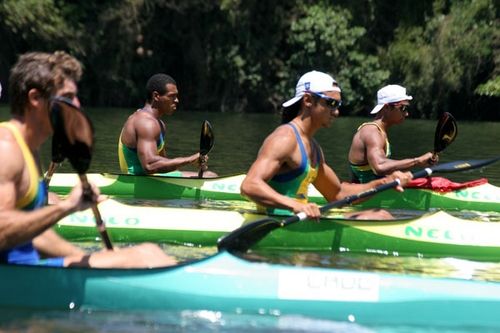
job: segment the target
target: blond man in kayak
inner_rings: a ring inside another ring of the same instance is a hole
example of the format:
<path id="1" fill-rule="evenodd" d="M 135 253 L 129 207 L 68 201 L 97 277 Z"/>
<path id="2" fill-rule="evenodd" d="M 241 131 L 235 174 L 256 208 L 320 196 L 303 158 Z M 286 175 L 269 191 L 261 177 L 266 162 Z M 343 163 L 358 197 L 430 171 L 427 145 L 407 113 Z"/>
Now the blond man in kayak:
<path id="1" fill-rule="evenodd" d="M 417 157 L 399 160 L 391 159 L 391 147 L 389 142 L 387 133 L 390 127 L 403 123 L 408 115 L 409 100 L 412 100 L 412 96 L 407 95 L 405 87 L 397 85 L 388 85 L 377 91 L 377 104 L 370 113 L 375 115 L 374 121 L 364 123 L 359 126 L 353 138 L 348 157 L 351 174 L 351 181 L 357 183 L 366 183 L 375 179 L 380 178 L 396 170 L 408 170 L 414 167 L 424 167 L 434 164 L 438 161 L 438 156 L 430 152 L 425 153 Z"/>
<path id="2" fill-rule="evenodd" d="M 166 132 L 166 126 L 161 117 L 165 115 L 171 116 L 176 112 L 179 102 L 177 85 L 174 79 L 167 74 L 159 73 L 152 76 L 146 84 L 147 98 L 143 107 L 129 116 L 123 127 L 119 138 L 118 149 L 119 162 L 121 171 L 126 173 L 138 175 L 161 173 L 166 173 L 171 176 L 198 177 L 198 172 L 178 170 L 181 168 L 190 165 L 203 168 L 205 177 L 213 177 L 217 174 L 207 170 L 206 164 L 208 157 L 203 155 L 201 160 L 199 152 L 188 156 L 172 158 L 167 157 L 165 136 Z"/>
<path id="3" fill-rule="evenodd" d="M 342 183 L 331 167 L 327 165 L 321 147 L 313 137 L 319 129 L 330 127 L 332 123 L 339 115 L 339 108 L 341 104 L 341 90 L 338 84 L 330 75 L 316 71 L 312 71 L 303 75 L 297 83 L 295 96 L 283 104 L 283 124 L 277 128 L 267 137 L 262 145 L 255 161 L 250 168 L 241 186 L 241 193 L 267 209 L 268 214 L 286 214 L 303 212 L 307 214 L 309 218 L 319 218 L 321 214 L 318 205 L 307 202 L 307 193 L 309 184 L 313 184 L 320 193 L 329 201 L 334 201 L 345 197 L 394 180 L 399 177 L 403 186 L 412 178 L 410 173 L 396 172 L 388 177 L 365 184 Z M 354 213 L 351 217 L 362 218 L 376 218 L 387 219 L 393 217 L 387 212 L 380 209 Z"/>
<path id="4" fill-rule="evenodd" d="M 52 205 L 46 205 L 47 188 L 40 176 L 41 166 L 39 160 L 39 152 L 42 145 L 54 131 L 50 120 L 53 98 L 63 96 L 79 108 L 80 104 L 77 94 L 77 84 L 82 72 L 80 63 L 65 52 L 58 51 L 54 53 L 33 52 L 21 55 L 11 71 L 9 82 L 9 88 L 12 118 L 8 121 L 0 123 L 0 154 L 3 158 L 0 168 L 0 263 L 57 266 L 114 267 L 154 267 L 175 264 L 175 260 L 167 255 L 155 244 L 143 244 L 138 246 L 93 253 L 87 253 L 58 236 L 52 228 L 57 221 L 74 212 L 87 209 L 91 203 L 83 199 L 81 185 L 76 186 L 65 200 L 60 200 Z M 93 201 L 100 200 L 97 190 L 94 186 Z"/>

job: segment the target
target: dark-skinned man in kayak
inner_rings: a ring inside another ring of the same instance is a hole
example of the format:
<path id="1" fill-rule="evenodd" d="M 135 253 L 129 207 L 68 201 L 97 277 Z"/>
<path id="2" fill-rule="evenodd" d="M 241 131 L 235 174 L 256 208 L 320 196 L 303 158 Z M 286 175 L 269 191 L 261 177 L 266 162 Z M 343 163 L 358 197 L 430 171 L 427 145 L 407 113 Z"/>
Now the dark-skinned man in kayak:
<path id="1" fill-rule="evenodd" d="M 307 201 L 307 191 L 309 184 L 313 184 L 320 193 L 329 201 L 339 200 L 349 195 L 356 194 L 379 185 L 399 179 L 404 186 L 411 178 L 411 173 L 395 172 L 389 176 L 366 184 L 353 184 L 341 182 L 331 167 L 327 165 L 321 147 L 313 137 L 320 128 L 328 128 L 339 115 L 339 108 L 341 104 L 341 90 L 336 81 L 328 74 L 316 71 L 312 71 L 303 75 L 297 83 L 295 96 L 283 104 L 283 124 L 274 130 L 264 141 L 254 162 L 250 168 L 241 186 L 241 193 L 266 209 L 268 214 L 287 214 L 305 212 L 309 218 L 318 219 L 321 215 L 318 205 Z M 393 216 L 385 210 L 370 210 L 350 213 L 349 217 L 364 219 L 389 219 Z"/>
<path id="2" fill-rule="evenodd" d="M 391 159 L 391 147 L 389 142 L 387 133 L 390 127 L 403 123 L 408 115 L 409 100 L 412 100 L 412 96 L 407 95 L 404 87 L 397 85 L 387 85 L 379 90 L 377 94 L 377 104 L 370 113 L 375 115 L 374 121 L 361 124 L 358 128 L 353 138 L 348 157 L 351 174 L 351 181 L 357 183 L 366 183 L 375 179 L 380 178 L 397 170 L 408 170 L 415 167 L 425 167 L 437 163 L 439 157 L 431 152 L 425 153 L 417 157 L 399 160 Z"/>
<path id="3" fill-rule="evenodd" d="M 176 264 L 176 260 L 168 256 L 155 244 L 147 243 L 132 247 L 88 253 L 68 242 L 56 234 L 52 227 L 58 220 L 76 211 L 87 209 L 92 201 L 102 200 L 98 193 L 98 189 L 93 186 L 93 200 L 84 200 L 81 185 L 77 185 L 65 199 L 46 205 L 47 190 L 45 182 L 40 178 L 41 168 L 39 160 L 39 152 L 42 145 L 54 131 L 50 120 L 53 101 L 55 97 L 63 97 L 79 108 L 80 104 L 77 94 L 77 84 L 82 72 L 81 65 L 78 60 L 62 51 L 51 53 L 34 52 L 21 55 L 11 71 L 9 81 L 9 90 L 12 116 L 10 120 L 0 123 L 0 155 L 5 157 L 0 165 L 0 262 L 11 264 L 23 264 L 53 266 L 112 267 L 156 267 Z"/>
<path id="4" fill-rule="evenodd" d="M 176 112 L 179 102 L 177 85 L 174 79 L 166 74 L 159 73 L 152 76 L 146 84 L 147 98 L 144 106 L 129 116 L 122 129 L 118 145 L 118 153 L 121 172 L 138 175 L 165 173 L 170 176 L 197 177 L 199 172 L 189 171 L 181 171 L 180 168 L 190 165 L 204 169 L 203 176 L 208 177 L 216 177 L 215 173 L 207 170 L 208 155 L 200 156 L 199 152 L 188 156 L 172 158 L 167 157 L 165 140 L 166 126 L 161 117 L 165 115 L 171 116 Z"/>

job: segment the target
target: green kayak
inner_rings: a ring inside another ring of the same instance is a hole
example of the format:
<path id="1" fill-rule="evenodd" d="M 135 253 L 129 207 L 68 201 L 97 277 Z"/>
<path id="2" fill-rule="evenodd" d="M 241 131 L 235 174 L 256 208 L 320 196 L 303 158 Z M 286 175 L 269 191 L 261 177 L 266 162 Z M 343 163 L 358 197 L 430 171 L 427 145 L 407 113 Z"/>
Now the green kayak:
<path id="1" fill-rule="evenodd" d="M 19 308 L 71 311 L 94 311 L 101 310 L 132 311 L 155 311 L 168 310 L 211 311 L 231 314 L 273 316 L 302 316 L 369 325 L 385 324 L 390 325 L 401 325 L 474 327 L 500 330 L 500 283 L 446 278 L 440 278 L 315 267 L 302 267 L 249 261 L 224 252 L 204 259 L 168 268 L 148 269 L 89 269 L 12 265 L 0 265 L 0 275 L 2 279 L 0 286 L 0 308 L 8 309 Z"/>
<path id="2" fill-rule="evenodd" d="M 427 257 L 438 257 L 449 256 L 482 260 L 500 260 L 500 222 L 484 222 L 458 218 L 441 211 L 402 219 L 381 221 L 351 220 L 340 218 L 338 210 L 333 210 L 330 215 L 323 217 L 320 222 L 306 221 L 275 230 L 255 246 L 259 248 L 276 249 L 286 249 L 365 253 L 380 253 L 390 255 L 415 255 Z M 147 241 L 180 244 L 195 246 L 215 246 L 217 239 L 249 222 L 267 217 L 246 208 L 251 203 L 246 203 L 228 210 L 202 207 L 198 208 L 183 208 L 127 205 L 111 198 L 99 204 L 100 211 L 112 240 L 122 242 L 138 242 Z M 55 230 L 66 238 L 75 241 L 84 241 L 95 240 L 99 238 L 91 210 L 71 214 L 55 225 Z"/>
<path id="3" fill-rule="evenodd" d="M 240 185 L 245 175 L 241 174 L 230 176 L 204 179 L 157 176 L 139 176 L 120 174 L 95 173 L 86 175 L 90 181 L 99 186 L 102 193 L 113 196 L 123 198 L 150 199 L 202 199 L 225 200 L 245 200 L 240 194 Z M 379 208 L 425 210 L 435 208 L 447 210 L 468 210 L 500 212 L 500 188 L 488 183 L 444 193 L 425 189 L 408 188 L 402 193 L 391 190 L 382 192 L 359 204 L 360 208 Z M 50 190 L 60 194 L 66 194 L 80 180 L 76 174 L 66 173 L 55 173 L 50 184 Z M 311 186 L 309 190 L 309 200 L 320 204 L 325 204 L 325 198 Z"/>

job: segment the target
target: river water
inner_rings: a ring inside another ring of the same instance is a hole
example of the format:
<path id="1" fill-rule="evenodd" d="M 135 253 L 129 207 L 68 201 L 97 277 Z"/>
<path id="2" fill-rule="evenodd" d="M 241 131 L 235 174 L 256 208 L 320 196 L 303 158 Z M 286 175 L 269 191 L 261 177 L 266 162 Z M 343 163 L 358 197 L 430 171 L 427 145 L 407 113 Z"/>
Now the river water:
<path id="1" fill-rule="evenodd" d="M 75 311 L 71 312 L 51 311 L 34 311 L 27 309 L 3 309 L 0 313 L 0 330 L 12 332 L 237 332 L 415 332 L 494 332 L 498 329 L 483 327 L 470 327 L 458 328 L 454 325 L 435 327 L 364 326 L 350 323 L 320 320 L 304 317 L 290 317 L 246 316 L 205 311 L 163 312 L 132 312 Z M 185 112 L 181 110 L 173 116 L 166 119 L 168 151 L 170 156 L 188 155 L 198 151 L 200 128 L 203 120 L 208 119 L 214 128 L 215 145 L 210 155 L 209 168 L 221 175 L 245 172 L 254 159 L 262 141 L 279 123 L 279 116 L 266 114 L 222 114 Z M 482 279 L 500 281 L 500 264 L 470 261 L 451 258 L 433 259 L 338 254 L 306 253 L 266 253 L 257 255 L 267 256 L 270 261 L 296 263 L 374 271 L 395 272 L 410 274 L 426 274 L 434 276 L 448 276 L 467 279 Z M 489 158 L 499 156 L 500 123 L 458 122 L 459 132 L 457 139 L 440 156 L 442 162 L 461 160 Z M 119 172 L 117 157 L 117 141 L 121 126 L 131 110 L 117 109 L 88 109 L 96 131 L 96 142 L 94 158 L 89 172 Z M 344 118 L 340 117 L 330 128 L 320 130 L 317 137 L 324 150 L 327 161 L 344 181 L 348 179 L 347 155 L 352 135 L 359 124 L 369 118 Z M 436 121 L 420 120 L 408 120 L 403 124 L 392 129 L 389 134 L 395 158 L 414 157 L 432 149 Z M 500 162 L 484 169 L 445 175 L 455 181 L 464 181 L 485 177 L 493 184 L 500 185 Z M 215 248 L 192 248 L 165 246 L 166 250 L 180 259 L 200 258 L 215 252 Z M 46 167 L 50 160 L 50 144 L 43 146 L 42 162 Z M 92 243 L 81 245 L 94 251 L 101 245 Z M 8 115 L 6 108 L 0 108 L 0 119 L 6 119 Z M 72 172 L 70 166 L 64 163 L 59 171 Z"/>

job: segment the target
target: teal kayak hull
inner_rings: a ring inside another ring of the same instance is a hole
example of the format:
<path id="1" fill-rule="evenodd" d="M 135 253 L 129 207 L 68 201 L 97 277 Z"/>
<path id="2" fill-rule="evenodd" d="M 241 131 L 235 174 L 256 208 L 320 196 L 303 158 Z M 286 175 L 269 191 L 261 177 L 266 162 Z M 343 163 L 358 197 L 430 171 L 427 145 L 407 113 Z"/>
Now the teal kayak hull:
<path id="1" fill-rule="evenodd" d="M 455 217 L 442 211 L 397 220 L 352 220 L 340 218 L 338 212 L 333 211 L 331 215 L 324 216 L 319 222 L 305 221 L 275 230 L 257 244 L 255 248 L 285 250 L 325 251 L 363 253 L 378 253 L 397 256 L 444 257 L 448 256 L 485 261 L 500 260 L 500 223 L 469 220 Z M 196 246 L 215 246 L 218 238 L 252 221 L 268 217 L 242 210 L 200 209 L 127 205 L 111 198 L 98 205 L 112 241 L 132 243 L 145 241 Z M 90 241 L 99 240 L 92 211 L 88 210 L 69 215 L 56 224 L 55 230 L 65 238 L 74 241 Z"/>
<path id="2" fill-rule="evenodd" d="M 157 310 L 203 310 L 235 314 L 247 314 L 278 317 L 288 315 L 293 315 L 363 324 L 409 325 L 494 327 L 500 329 L 500 284 L 495 282 L 475 281 L 445 278 L 437 278 L 314 267 L 303 267 L 251 262 L 224 252 L 202 260 L 168 268 L 150 269 L 90 269 L 31 266 L 0 265 L 0 275 L 2 279 L 0 286 L 0 307 L 11 309 L 18 308 L 77 311 L 108 310 L 128 311 Z"/>
<path id="3" fill-rule="evenodd" d="M 242 174 L 223 177 L 202 179 L 158 176 L 139 176 L 120 174 L 88 174 L 88 179 L 98 186 L 103 194 L 123 198 L 146 199 L 183 199 L 240 200 L 245 200 L 240 193 L 240 183 L 246 175 Z M 426 189 L 407 188 L 403 193 L 392 190 L 382 192 L 357 205 L 361 208 L 376 208 L 399 209 L 426 210 L 434 208 L 448 210 L 467 210 L 500 212 L 500 188 L 487 183 L 480 185 L 443 193 Z M 50 184 L 50 190 L 63 195 L 68 193 L 73 186 L 79 182 L 78 175 L 69 173 L 55 173 Z M 309 190 L 309 200 L 321 204 L 326 203 L 324 197 L 311 186 Z"/>

